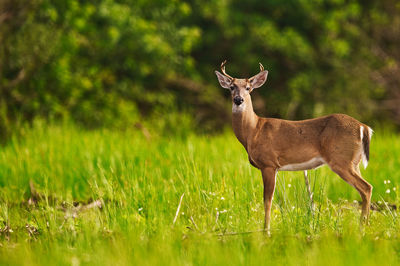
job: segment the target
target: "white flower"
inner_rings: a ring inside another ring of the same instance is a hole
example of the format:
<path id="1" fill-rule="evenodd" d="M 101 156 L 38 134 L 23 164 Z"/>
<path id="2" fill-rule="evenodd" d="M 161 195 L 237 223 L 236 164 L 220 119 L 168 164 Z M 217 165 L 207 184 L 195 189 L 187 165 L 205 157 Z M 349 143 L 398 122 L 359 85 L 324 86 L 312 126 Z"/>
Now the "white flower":
<path id="1" fill-rule="evenodd" d="M 221 197 L 221 200 L 225 200 L 225 198 L 223 197 Z"/>
<path id="2" fill-rule="evenodd" d="M 387 184 L 387 182 L 388 181 L 384 180 L 384 184 Z"/>
<path id="3" fill-rule="evenodd" d="M 290 182 L 288 185 L 289 189 L 291 186 Z"/>
<path id="4" fill-rule="evenodd" d="M 143 208 L 141 206 L 138 210 L 139 212 L 143 210 Z"/>
<path id="5" fill-rule="evenodd" d="M 393 187 L 392 190 L 395 191 L 396 189 L 396 187 Z"/>
<path id="6" fill-rule="evenodd" d="M 390 193 L 390 189 L 387 189 L 386 192 L 388 195 Z"/>

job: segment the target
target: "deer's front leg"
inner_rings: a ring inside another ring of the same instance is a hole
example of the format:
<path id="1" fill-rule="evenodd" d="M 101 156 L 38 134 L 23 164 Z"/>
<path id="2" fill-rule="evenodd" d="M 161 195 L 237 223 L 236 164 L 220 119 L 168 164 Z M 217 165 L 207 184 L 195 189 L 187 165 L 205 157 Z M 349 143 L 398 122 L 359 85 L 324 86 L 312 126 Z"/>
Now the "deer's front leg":
<path id="1" fill-rule="evenodd" d="M 270 225 L 271 209 L 272 201 L 275 188 L 276 178 L 276 169 L 271 167 L 268 167 L 261 170 L 263 179 L 264 189 L 264 203 L 265 217 L 264 230 L 265 228 L 269 234 L 270 229 Z"/>

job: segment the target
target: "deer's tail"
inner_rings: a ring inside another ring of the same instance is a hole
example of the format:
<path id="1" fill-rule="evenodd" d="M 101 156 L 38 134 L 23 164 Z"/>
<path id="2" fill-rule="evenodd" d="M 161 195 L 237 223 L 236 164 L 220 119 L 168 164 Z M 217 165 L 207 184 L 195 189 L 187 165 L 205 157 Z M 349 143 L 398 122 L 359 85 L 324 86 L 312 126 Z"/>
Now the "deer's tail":
<path id="1" fill-rule="evenodd" d="M 368 166 L 369 158 L 370 141 L 373 134 L 373 130 L 369 127 L 365 125 L 361 125 L 360 130 L 361 137 L 362 143 L 362 161 L 365 169 Z"/>

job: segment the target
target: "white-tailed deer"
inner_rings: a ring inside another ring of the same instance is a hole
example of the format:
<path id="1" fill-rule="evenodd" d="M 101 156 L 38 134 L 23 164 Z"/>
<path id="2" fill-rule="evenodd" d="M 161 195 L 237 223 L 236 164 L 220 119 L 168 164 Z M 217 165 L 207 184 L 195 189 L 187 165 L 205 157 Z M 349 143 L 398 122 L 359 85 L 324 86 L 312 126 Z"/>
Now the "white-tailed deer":
<path id="1" fill-rule="evenodd" d="M 271 205 L 275 187 L 277 171 L 293 171 L 313 169 L 326 164 L 338 175 L 358 191 L 362 199 L 362 208 L 361 221 L 368 220 L 372 186 L 361 177 L 359 166 L 361 160 L 366 168 L 369 158 L 369 144 L 373 132 L 371 128 L 351 117 L 344 114 L 334 114 L 318 118 L 299 121 L 291 121 L 279 119 L 259 117 L 254 113 L 250 94 L 253 90 L 262 86 L 267 79 L 268 73 L 260 62 L 260 73 L 248 79 L 239 79 L 229 76 L 225 71 L 226 60 L 221 65 L 222 73 L 215 71 L 220 84 L 223 88 L 230 89 L 232 98 L 232 123 L 234 132 L 237 138 L 247 151 L 249 160 L 252 165 L 261 170 L 263 179 L 264 192 L 265 227 L 269 232 Z"/>

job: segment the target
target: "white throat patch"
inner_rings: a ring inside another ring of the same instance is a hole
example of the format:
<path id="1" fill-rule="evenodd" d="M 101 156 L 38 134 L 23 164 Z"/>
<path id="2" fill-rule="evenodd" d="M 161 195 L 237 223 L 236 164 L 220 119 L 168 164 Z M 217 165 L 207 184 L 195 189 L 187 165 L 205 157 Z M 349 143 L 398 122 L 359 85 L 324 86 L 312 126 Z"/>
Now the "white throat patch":
<path id="1" fill-rule="evenodd" d="M 244 111 L 245 107 L 245 103 L 244 102 L 240 105 L 237 105 L 233 103 L 232 106 L 232 112 L 235 113 L 239 113 Z"/>

